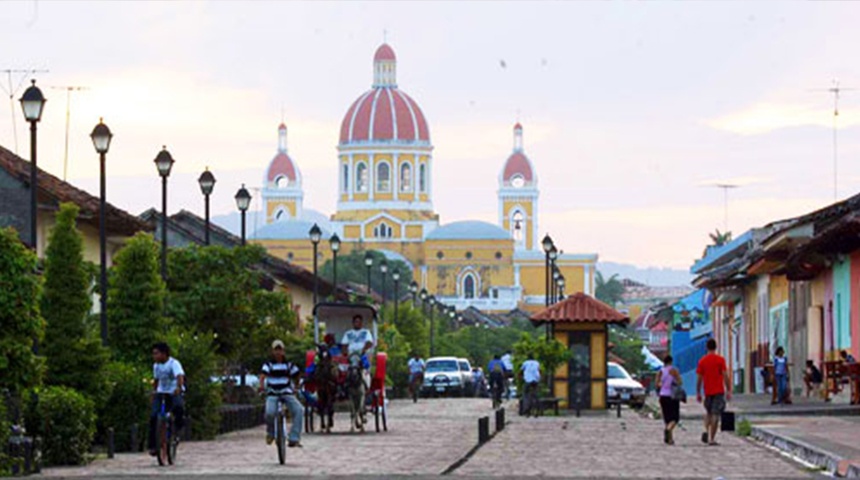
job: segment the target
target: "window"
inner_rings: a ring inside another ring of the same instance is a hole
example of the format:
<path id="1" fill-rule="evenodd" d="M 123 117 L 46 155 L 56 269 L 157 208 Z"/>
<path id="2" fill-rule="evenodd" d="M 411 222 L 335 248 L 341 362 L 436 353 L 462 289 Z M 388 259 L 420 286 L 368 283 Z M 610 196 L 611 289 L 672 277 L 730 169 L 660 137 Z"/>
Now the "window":
<path id="1" fill-rule="evenodd" d="M 498 260 L 501 260 L 502 258 L 502 253 L 499 251 L 498 250 L 495 254 L 495 258 Z"/>
<path id="2" fill-rule="evenodd" d="M 384 222 L 383 222 L 376 226 L 373 231 L 374 237 L 379 238 L 391 238 L 393 235 L 393 229 Z"/>
<path id="3" fill-rule="evenodd" d="M 520 188 L 524 186 L 525 182 L 525 180 L 523 176 L 519 174 L 515 174 L 511 179 L 510 182 L 512 186 L 516 188 Z"/>
<path id="4" fill-rule="evenodd" d="M 345 164 L 343 165 L 342 184 L 342 191 L 344 192 L 348 192 L 349 190 L 349 166 Z"/>
<path id="5" fill-rule="evenodd" d="M 356 192 L 368 192 L 368 170 L 366 164 L 362 162 L 356 166 Z"/>
<path id="6" fill-rule="evenodd" d="M 403 163 L 400 168 L 400 192 L 412 192 L 412 178 L 411 167 L 409 163 Z"/>
<path id="7" fill-rule="evenodd" d="M 470 251 L 465 253 L 465 258 L 468 259 L 472 259 L 472 251 L 471 253 Z"/>
<path id="8" fill-rule="evenodd" d="M 287 257 L 288 260 L 292 261 L 294 257 L 294 256 L 293 252 L 288 252 Z"/>
<path id="9" fill-rule="evenodd" d="M 377 167 L 377 191 L 384 192 L 390 191 L 390 167 L 388 163 L 380 163 Z"/>
<path id="10" fill-rule="evenodd" d="M 422 163 L 419 168 L 419 192 L 426 192 L 426 164 Z"/>
<path id="11" fill-rule="evenodd" d="M 438 260 L 439 258 L 440 260 L 444 258 L 444 255 L 442 251 L 438 251 L 436 255 Z"/>
<path id="12" fill-rule="evenodd" d="M 520 242 L 523 240 L 524 220 L 523 214 L 518 210 L 513 213 L 511 224 L 512 234 L 515 241 Z"/>
<path id="13" fill-rule="evenodd" d="M 475 298 L 475 277 L 471 274 L 467 274 L 463 280 L 463 296 L 467 299 L 471 299 Z"/>
<path id="14" fill-rule="evenodd" d="M 492 298 L 494 299 L 498 299 L 499 297 L 499 292 L 497 288 L 493 288 L 495 289 L 492 289 Z"/>
<path id="15" fill-rule="evenodd" d="M 282 175 L 277 177 L 276 176 L 275 183 L 276 188 L 283 189 L 287 188 L 289 185 L 289 181 L 288 177 Z"/>

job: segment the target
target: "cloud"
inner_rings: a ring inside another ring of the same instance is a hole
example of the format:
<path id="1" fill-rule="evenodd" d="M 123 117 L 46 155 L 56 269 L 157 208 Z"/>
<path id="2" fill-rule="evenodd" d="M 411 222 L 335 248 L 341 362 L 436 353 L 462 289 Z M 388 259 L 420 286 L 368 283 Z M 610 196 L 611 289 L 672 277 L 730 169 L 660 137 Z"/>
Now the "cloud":
<path id="1" fill-rule="evenodd" d="M 769 103 L 765 102 L 755 104 L 742 110 L 703 121 L 706 125 L 716 129 L 743 135 L 755 135 L 768 133 L 780 129 L 795 127 L 812 126 L 828 128 L 832 128 L 833 124 L 832 110 L 822 108 L 821 103 Z M 842 108 L 839 115 L 838 128 L 846 128 L 860 124 L 860 108 Z"/>

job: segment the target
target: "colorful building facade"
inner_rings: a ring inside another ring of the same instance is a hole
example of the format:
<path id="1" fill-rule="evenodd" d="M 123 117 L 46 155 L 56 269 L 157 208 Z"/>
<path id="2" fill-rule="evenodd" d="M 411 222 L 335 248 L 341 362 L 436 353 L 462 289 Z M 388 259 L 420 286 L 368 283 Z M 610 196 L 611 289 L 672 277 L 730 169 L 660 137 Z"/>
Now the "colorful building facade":
<path id="1" fill-rule="evenodd" d="M 264 173 L 262 195 L 266 224 L 252 235 L 252 240 L 265 246 L 271 254 L 306 267 L 312 267 L 313 255 L 307 232 L 315 222 L 321 227 L 325 239 L 335 232 L 342 241 L 341 254 L 362 250 L 378 250 L 411 266 L 415 280 L 441 301 L 460 310 L 472 307 L 485 311 L 505 311 L 521 308 L 533 311 L 545 305 L 545 254 L 541 249 L 538 216 L 538 177 L 533 163 L 525 154 L 522 124 L 514 125 L 512 151 L 501 165 L 498 181 L 498 222 L 464 221 L 443 224 L 433 207 L 434 161 L 429 124 L 417 102 L 397 86 L 397 58 L 389 44 L 378 47 L 373 60 L 373 84 L 347 110 L 340 127 L 335 166 L 338 177 L 337 211 L 328 217 L 304 208 L 302 177 L 297 163 L 288 154 L 286 125 L 279 126 L 278 151 Z M 565 279 L 565 293 L 593 293 L 597 254 L 560 254 L 555 262 Z M 322 263 L 332 256 L 325 244 L 318 254 Z"/>

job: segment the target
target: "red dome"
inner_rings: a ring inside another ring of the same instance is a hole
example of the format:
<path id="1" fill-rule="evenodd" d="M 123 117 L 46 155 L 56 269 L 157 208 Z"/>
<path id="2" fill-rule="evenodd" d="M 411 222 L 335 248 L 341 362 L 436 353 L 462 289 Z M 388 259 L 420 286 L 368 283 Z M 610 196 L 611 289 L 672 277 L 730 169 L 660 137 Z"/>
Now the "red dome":
<path id="1" fill-rule="evenodd" d="M 374 56 L 374 61 L 396 61 L 395 53 L 391 47 L 387 43 L 383 43 L 377 50 Z"/>
<path id="2" fill-rule="evenodd" d="M 426 120 L 418 104 L 409 96 L 395 87 L 381 86 L 370 90 L 359 97 L 348 110 L 342 122 L 340 138 L 340 144 L 356 142 L 381 141 L 429 142 L 429 131 Z M 382 49 L 388 45 L 383 45 L 377 53 L 378 58 Z"/>
<path id="3" fill-rule="evenodd" d="M 514 176 L 518 174 L 522 176 L 526 183 L 533 182 L 533 172 L 531 164 L 527 157 L 520 151 L 515 151 L 507 160 L 503 172 L 503 180 L 508 183 Z"/>
<path id="4" fill-rule="evenodd" d="M 272 160 L 268 169 L 266 176 L 268 182 L 274 182 L 279 177 L 286 176 L 291 182 L 295 182 L 297 179 L 296 169 L 293 160 L 284 152 L 279 152 Z"/>

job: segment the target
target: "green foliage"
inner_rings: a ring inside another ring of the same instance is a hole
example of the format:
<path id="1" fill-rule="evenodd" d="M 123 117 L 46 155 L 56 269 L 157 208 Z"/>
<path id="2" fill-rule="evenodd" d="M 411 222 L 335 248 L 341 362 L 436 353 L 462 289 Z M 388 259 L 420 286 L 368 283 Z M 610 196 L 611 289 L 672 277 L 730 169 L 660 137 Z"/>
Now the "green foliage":
<path id="1" fill-rule="evenodd" d="M 251 308 L 252 321 L 247 341 L 237 346 L 236 356 L 242 364 L 252 369 L 258 368 L 268 357 L 272 340 L 281 339 L 286 345 L 288 340 L 292 342 L 299 341 L 293 334 L 296 327 L 296 315 L 292 309 L 290 296 L 282 292 L 270 292 L 263 290 L 258 290 L 252 293 Z"/>
<path id="2" fill-rule="evenodd" d="M 220 408 L 222 401 L 221 385 L 211 383 L 211 377 L 217 374 L 218 358 L 216 352 L 216 339 L 213 333 L 195 333 L 176 329 L 170 332 L 166 340 L 171 349 L 171 355 L 181 363 L 186 374 L 186 383 L 185 404 L 186 410 L 192 419 L 192 438 L 196 440 L 208 440 L 214 438 L 220 428 Z"/>
<path id="3" fill-rule="evenodd" d="M 109 342 L 114 358 L 126 362 L 132 362 L 142 367 L 150 364 L 150 348 L 163 331 L 164 326 L 163 315 L 166 291 L 164 283 L 161 278 L 159 260 L 160 248 L 150 234 L 138 233 L 114 257 L 114 264 L 110 272 L 107 308 L 109 323 Z"/>
<path id="4" fill-rule="evenodd" d="M 372 290 L 381 296 L 383 291 L 382 286 L 383 281 L 380 266 L 385 257 L 383 253 L 372 250 L 357 249 L 347 254 L 338 256 L 337 266 L 338 284 L 350 282 L 363 286 L 367 284 L 367 268 L 365 264 L 365 255 L 368 251 L 374 260 L 371 269 L 371 276 Z M 395 296 L 395 289 L 391 275 L 394 270 L 398 270 L 400 274 L 399 287 L 399 296 L 404 296 L 408 291 L 408 287 L 413 279 L 411 270 L 408 264 L 399 260 L 387 260 L 388 270 L 385 281 L 385 299 L 392 300 Z M 333 266 L 331 260 L 327 260 L 320 269 L 320 277 L 329 280 L 333 279 Z"/>
<path id="5" fill-rule="evenodd" d="M 400 333 L 395 326 L 390 323 L 384 323 L 379 328 L 378 351 L 387 353 L 388 356 L 386 384 L 392 386 L 400 393 L 405 392 L 408 386 L 408 361 L 410 357 L 411 346 L 408 342 Z"/>
<path id="6" fill-rule="evenodd" d="M 56 223 L 51 232 L 45 257 L 44 292 L 41 301 L 41 311 L 47 323 L 42 351 L 47 361 L 46 383 L 70 387 L 89 396 L 99 405 L 106 400 L 106 386 L 101 370 L 109 355 L 99 340 L 88 327 L 88 318 L 92 305 L 90 296 L 91 270 L 85 263 L 83 257 L 83 239 L 76 227 L 76 219 L 79 209 L 75 204 L 62 203 L 56 217 Z"/>
<path id="7" fill-rule="evenodd" d="M 531 355 L 540 363 L 542 377 L 545 378 L 554 374 L 555 370 L 570 359 L 570 350 L 562 343 L 555 339 L 547 340 L 544 335 L 539 338 L 535 338 L 526 334 L 522 334 L 519 341 L 514 344 L 514 363 L 515 371 L 519 372 L 523 362 Z"/>
<path id="8" fill-rule="evenodd" d="M 6 403 L 5 399 L 0 398 L 0 445 L 4 446 L 4 448 L 0 448 L 0 476 L 6 476 L 10 475 L 13 461 L 7 454 L 6 448 L 11 432 L 11 423 L 7 415 Z"/>
<path id="9" fill-rule="evenodd" d="M 0 229 L 0 333 L 0 390 L 7 389 L 14 394 L 18 394 L 27 388 L 40 384 L 43 370 L 43 359 L 35 355 L 32 350 L 34 339 L 40 339 L 44 332 L 44 321 L 40 313 L 41 279 L 35 274 L 37 262 L 36 255 L 21 243 L 14 229 Z"/>
<path id="10" fill-rule="evenodd" d="M 68 387 L 53 386 L 34 390 L 28 397 L 25 419 L 26 431 L 41 438 L 42 458 L 46 465 L 79 465 L 88 462 L 88 455 L 96 430 L 96 417 L 94 402 L 82 394 Z"/>
<path id="11" fill-rule="evenodd" d="M 398 331 L 408 343 L 410 347 L 409 355 L 417 353 L 424 358 L 429 357 L 429 324 L 419 309 L 412 308 L 410 303 L 406 303 L 399 306 L 398 313 L 398 317 L 395 323 Z M 385 315 L 391 314 L 393 318 L 393 308 L 386 308 Z"/>
<path id="12" fill-rule="evenodd" d="M 742 437 L 749 437 L 752 433 L 752 426 L 751 422 L 747 419 L 743 419 L 738 422 L 736 431 L 736 435 Z"/>
<path id="13" fill-rule="evenodd" d="M 710 233 L 709 236 L 713 246 L 719 247 L 731 242 L 732 240 L 732 234 L 730 231 L 722 232 L 718 229 L 716 229 L 715 233 Z"/>
<path id="14" fill-rule="evenodd" d="M 642 349 L 644 342 L 636 335 L 621 327 L 613 325 L 609 327 L 609 340 L 613 345 L 611 352 L 625 361 L 624 367 L 629 373 L 636 374 L 650 370 L 645 361 L 645 357 L 642 353 Z"/>
<path id="15" fill-rule="evenodd" d="M 140 432 L 144 432 L 148 421 L 149 403 L 152 381 L 151 374 L 134 364 L 117 362 L 112 362 L 105 367 L 104 372 L 110 393 L 108 400 L 98 411 L 98 421 L 99 431 L 103 433 L 110 427 L 114 428 L 115 436 L 115 447 L 117 451 L 134 451 L 139 445 L 131 446 L 131 425 L 137 424 Z M 138 439 L 143 440 L 144 435 L 140 435 Z"/>
<path id="16" fill-rule="evenodd" d="M 494 355 L 501 355 L 507 351 L 512 351 L 514 344 L 525 334 L 520 330 L 509 327 L 492 328 L 474 327 L 464 327 L 442 337 L 441 349 L 436 348 L 440 355 L 446 355 L 460 352 L 462 357 L 468 358 L 474 366 L 486 367 Z M 457 349 L 452 351 L 447 349 L 450 344 L 456 345 Z"/>
<path id="17" fill-rule="evenodd" d="M 621 302 L 625 289 L 622 283 L 618 280 L 617 275 L 612 275 L 607 281 L 599 270 L 597 271 L 595 281 L 595 298 L 605 303 L 610 306 L 614 307 Z"/>

